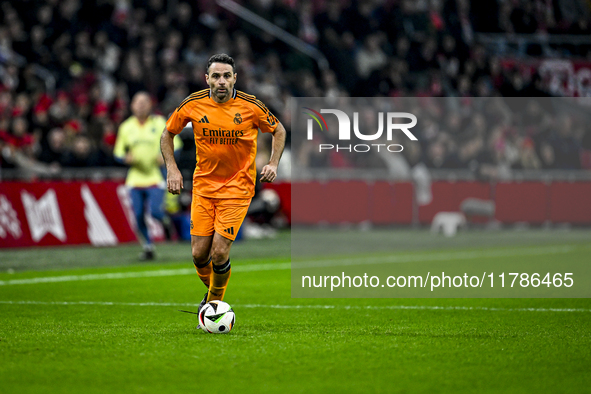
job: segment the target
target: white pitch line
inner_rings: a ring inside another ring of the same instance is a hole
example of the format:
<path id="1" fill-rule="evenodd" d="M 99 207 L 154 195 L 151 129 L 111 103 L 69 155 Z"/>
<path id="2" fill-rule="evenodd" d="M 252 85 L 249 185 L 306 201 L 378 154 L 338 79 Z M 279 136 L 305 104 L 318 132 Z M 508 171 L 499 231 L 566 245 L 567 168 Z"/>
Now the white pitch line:
<path id="1" fill-rule="evenodd" d="M 195 274 L 195 268 L 184 268 L 182 269 L 174 269 L 115 273 L 75 275 L 44 277 L 40 277 L 24 279 L 17 279 L 0 281 L 0 286 L 5 285 L 16 285 L 29 284 L 48 283 L 63 282 L 114 279 L 137 278 L 153 277 L 176 276 Z M 233 272 L 246 272 L 270 270 L 277 270 L 290 269 L 291 263 L 280 263 L 278 264 L 264 264 L 237 266 L 232 268 Z"/>
<path id="2" fill-rule="evenodd" d="M 463 251 L 461 252 L 441 252 L 425 254 L 417 254 L 417 253 L 394 256 L 385 256 L 362 258 L 337 259 L 308 261 L 296 261 L 292 264 L 294 269 L 336 266 L 364 265 L 392 263 L 407 263 L 412 262 L 435 261 L 466 260 L 470 259 L 491 258 L 518 256 L 530 256 L 552 254 L 561 254 L 568 253 L 576 249 L 571 246 L 551 246 L 549 247 L 541 247 L 512 250 Z"/>
<path id="3" fill-rule="evenodd" d="M 419 254 L 408 254 L 396 256 L 364 257 L 342 259 L 318 260 L 295 262 L 293 268 L 297 269 L 342 266 L 416 262 L 429 261 L 444 261 L 521 256 L 527 256 L 568 253 L 576 248 L 569 246 L 543 247 L 512 250 L 497 250 L 443 253 Z M 78 281 L 115 279 L 158 277 L 188 275 L 196 273 L 193 268 L 184 268 L 182 269 L 171 269 L 147 271 L 75 275 L 30 278 L 26 279 L 15 279 L 0 281 L 0 286 Z M 232 268 L 233 272 L 252 272 L 270 270 L 286 270 L 292 268 L 291 262 L 290 263 L 238 265 Z"/>
<path id="4" fill-rule="evenodd" d="M 446 311 L 477 311 L 510 312 L 577 312 L 590 313 L 591 309 L 577 308 L 506 308 L 484 307 L 452 306 L 429 306 L 397 305 L 375 306 L 333 305 L 284 305 L 262 304 L 233 304 L 233 307 L 242 308 L 259 308 L 282 309 L 314 309 L 377 310 L 423 310 Z M 0 300 L 0 304 L 19 305 L 55 305 L 59 306 L 80 305 L 113 306 L 134 306 L 144 307 L 148 306 L 165 307 L 196 307 L 200 304 L 194 303 L 165 303 L 149 302 L 137 303 L 115 302 L 87 301 L 65 301 L 61 302 L 55 301 L 6 301 Z"/>
<path id="5" fill-rule="evenodd" d="M 4 281 L 0 281 L 0 285 L 16 285 L 27 284 L 48 283 L 92 280 L 109 279 L 121 279 L 128 278 L 151 277 L 186 275 L 196 272 L 194 269 L 171 269 L 167 270 L 156 270 L 152 271 L 130 272 L 114 273 L 96 274 L 74 275 L 30 278 L 28 279 L 17 279 Z"/>

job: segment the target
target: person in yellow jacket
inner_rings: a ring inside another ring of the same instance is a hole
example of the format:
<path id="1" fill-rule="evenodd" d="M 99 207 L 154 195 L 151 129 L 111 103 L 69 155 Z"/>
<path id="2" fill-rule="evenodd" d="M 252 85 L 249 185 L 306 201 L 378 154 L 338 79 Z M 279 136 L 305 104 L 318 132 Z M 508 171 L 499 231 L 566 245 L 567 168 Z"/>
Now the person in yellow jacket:
<path id="1" fill-rule="evenodd" d="M 164 180 L 161 169 L 163 162 L 160 149 L 160 140 L 161 132 L 166 124 L 166 119 L 159 115 L 152 114 L 152 100 L 147 92 L 137 92 L 132 99 L 131 106 L 132 116 L 127 119 L 120 125 L 114 149 L 114 155 L 116 160 L 129 166 L 126 183 L 129 190 L 138 229 L 143 239 L 143 251 L 140 255 L 140 260 L 153 260 L 155 256 L 153 243 L 149 235 L 145 220 L 145 216 L 148 210 L 152 217 L 161 222 L 164 217 L 163 203 L 164 191 Z"/>

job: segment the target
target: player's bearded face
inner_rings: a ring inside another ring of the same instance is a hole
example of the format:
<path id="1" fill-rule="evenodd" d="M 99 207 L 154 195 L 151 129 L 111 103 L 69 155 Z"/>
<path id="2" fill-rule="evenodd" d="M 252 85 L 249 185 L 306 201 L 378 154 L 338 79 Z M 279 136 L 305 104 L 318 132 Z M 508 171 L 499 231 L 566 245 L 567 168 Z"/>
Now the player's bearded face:
<path id="1" fill-rule="evenodd" d="M 225 102 L 231 97 L 236 79 L 236 73 L 233 72 L 233 68 L 231 65 L 222 63 L 212 63 L 209 69 L 209 73 L 206 76 L 206 80 L 211 90 L 213 99 L 218 102 Z"/>

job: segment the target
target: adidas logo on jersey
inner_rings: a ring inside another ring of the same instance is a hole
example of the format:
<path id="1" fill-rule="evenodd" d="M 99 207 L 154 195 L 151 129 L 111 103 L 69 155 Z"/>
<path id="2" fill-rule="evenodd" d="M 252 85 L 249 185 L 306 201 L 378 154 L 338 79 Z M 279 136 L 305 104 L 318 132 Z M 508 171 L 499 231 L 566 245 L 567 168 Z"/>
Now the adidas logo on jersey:
<path id="1" fill-rule="evenodd" d="M 202 117 L 204 118 L 200 118 L 202 119 L 197 122 L 198 123 L 210 123 L 207 117 L 207 116 Z"/>
<path id="2" fill-rule="evenodd" d="M 234 235 L 234 231 L 232 226 L 231 228 L 228 228 L 223 231 L 231 235 Z"/>

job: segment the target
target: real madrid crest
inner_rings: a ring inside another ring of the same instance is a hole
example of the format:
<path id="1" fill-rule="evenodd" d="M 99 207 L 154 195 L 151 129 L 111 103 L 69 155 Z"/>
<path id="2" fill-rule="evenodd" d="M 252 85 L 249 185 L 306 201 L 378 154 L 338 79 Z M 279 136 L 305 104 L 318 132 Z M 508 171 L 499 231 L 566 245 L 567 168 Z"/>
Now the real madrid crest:
<path id="1" fill-rule="evenodd" d="M 240 113 L 236 113 L 235 116 L 234 121 L 235 125 L 236 123 L 237 125 L 242 123 L 241 113 L 240 115 Z"/>

